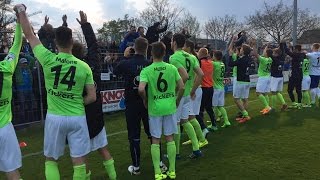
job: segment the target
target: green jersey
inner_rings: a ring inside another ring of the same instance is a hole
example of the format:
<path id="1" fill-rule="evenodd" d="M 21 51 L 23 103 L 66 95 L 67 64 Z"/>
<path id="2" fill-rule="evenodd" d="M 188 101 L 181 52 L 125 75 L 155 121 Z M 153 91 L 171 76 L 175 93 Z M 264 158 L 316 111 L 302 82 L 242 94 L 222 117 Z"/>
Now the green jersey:
<path id="1" fill-rule="evenodd" d="M 309 76 L 310 74 L 310 61 L 308 59 L 304 59 L 303 62 L 303 76 Z"/>
<path id="2" fill-rule="evenodd" d="M 224 80 L 225 68 L 225 64 L 223 62 L 219 61 L 214 61 L 212 62 L 213 64 L 213 75 L 214 85 L 214 89 L 224 89 Z"/>
<path id="3" fill-rule="evenodd" d="M 92 85 L 94 84 L 92 72 L 89 66 L 84 62 L 78 59 L 71 54 L 63 53 L 55 54 L 51 52 L 42 45 L 37 45 L 33 50 L 35 56 L 41 64 L 43 68 L 45 80 L 45 85 L 47 93 L 48 113 L 64 116 L 80 116 L 85 115 L 84 103 L 83 96 L 83 92 L 86 85 Z"/>
<path id="4" fill-rule="evenodd" d="M 269 58 L 264 57 L 260 56 L 259 57 L 259 61 L 258 76 L 261 77 L 269 77 L 271 76 L 271 72 L 272 58 L 269 57 Z"/>
<path id="5" fill-rule="evenodd" d="M 12 94 L 12 77 L 15 71 L 19 57 L 20 50 L 22 45 L 22 32 L 21 25 L 17 23 L 16 27 L 14 41 L 13 45 L 10 49 L 8 54 L 3 61 L 0 62 L 0 128 L 4 127 L 5 126 L 12 121 L 12 112 L 11 108 Z"/>
<path id="6" fill-rule="evenodd" d="M 183 97 L 184 96 L 189 96 L 194 82 L 195 74 L 194 69 L 195 69 L 200 66 L 198 61 L 196 57 L 182 50 L 178 50 L 180 51 L 176 51 L 173 55 L 170 56 L 170 64 L 174 65 L 177 69 L 181 68 L 185 68 L 189 76 L 189 78 L 185 84 L 185 89 Z"/>
<path id="7" fill-rule="evenodd" d="M 233 75 L 232 73 L 233 77 L 237 77 L 237 66 L 234 66 L 233 69 Z M 232 55 L 232 61 L 236 61 L 237 59 L 237 55 L 238 54 L 234 53 Z"/>
<path id="8" fill-rule="evenodd" d="M 144 82 L 148 84 L 148 111 L 149 115 L 154 116 L 162 116 L 174 114 L 176 111 L 176 87 L 177 81 L 181 79 L 181 78 L 176 67 L 170 64 L 163 62 L 154 62 L 149 66 L 143 69 L 140 74 L 140 82 Z"/>

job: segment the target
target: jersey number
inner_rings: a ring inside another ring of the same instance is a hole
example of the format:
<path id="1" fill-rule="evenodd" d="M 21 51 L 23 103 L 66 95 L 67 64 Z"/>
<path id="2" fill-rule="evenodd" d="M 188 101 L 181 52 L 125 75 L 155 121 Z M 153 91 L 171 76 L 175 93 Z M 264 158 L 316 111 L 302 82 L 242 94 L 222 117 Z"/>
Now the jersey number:
<path id="1" fill-rule="evenodd" d="M 65 84 L 68 85 L 67 91 L 71 91 L 73 86 L 77 83 L 74 80 L 76 71 L 76 67 L 75 66 L 71 66 L 68 71 L 65 75 L 60 82 L 61 84 Z M 57 89 L 59 84 L 60 76 L 61 68 L 62 70 L 62 65 L 59 65 L 52 68 L 51 67 L 51 72 L 55 72 L 55 77 L 53 89 Z M 66 79 L 69 77 L 69 80 Z"/>
<path id="2" fill-rule="evenodd" d="M 158 75 L 157 85 L 157 89 L 161 92 L 166 92 L 168 88 L 168 84 L 166 80 L 164 79 L 162 79 L 162 77 L 164 73 L 160 72 L 159 77 Z M 162 83 L 163 85 L 161 88 Z"/>
<path id="3" fill-rule="evenodd" d="M 223 78 L 224 78 L 225 66 L 221 66 L 221 72 L 220 77 Z"/>
<path id="4" fill-rule="evenodd" d="M 191 62 L 189 58 L 186 58 L 186 65 L 187 73 L 189 73 L 191 69 Z"/>
<path id="5" fill-rule="evenodd" d="M 0 72 L 0 99 L 2 95 L 3 84 L 4 76 L 3 77 L 3 72 Z"/>
<path id="6" fill-rule="evenodd" d="M 267 63 L 266 72 L 270 72 L 271 66 L 270 62 L 268 65 Z"/>
<path id="7" fill-rule="evenodd" d="M 307 72 L 308 71 L 310 66 L 309 63 L 305 63 L 305 67 L 304 71 Z"/>

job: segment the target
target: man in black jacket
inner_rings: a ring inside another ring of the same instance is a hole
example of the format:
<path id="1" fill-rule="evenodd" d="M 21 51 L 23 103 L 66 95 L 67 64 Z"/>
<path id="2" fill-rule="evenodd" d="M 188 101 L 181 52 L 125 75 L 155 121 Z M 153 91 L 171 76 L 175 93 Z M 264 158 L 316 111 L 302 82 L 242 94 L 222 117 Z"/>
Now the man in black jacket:
<path id="1" fill-rule="evenodd" d="M 160 22 L 157 22 L 152 25 L 153 26 L 148 27 L 148 29 L 146 35 L 146 39 L 147 39 L 150 46 L 148 49 L 147 57 L 149 58 L 151 55 L 151 44 L 155 42 L 159 41 L 159 37 L 160 33 L 162 33 L 166 31 L 168 27 L 168 19 L 166 19 L 166 23 L 164 27 L 162 28 L 160 28 L 161 25 L 165 19 L 165 17 L 164 16 Z"/>
<path id="2" fill-rule="evenodd" d="M 171 48 L 171 42 L 173 34 L 170 30 L 169 32 L 167 32 L 165 36 L 161 39 L 161 43 L 162 42 L 165 44 L 166 48 L 166 55 L 164 57 L 163 61 L 168 63 L 169 62 L 169 58 L 173 53 L 172 49 Z"/>
<path id="3" fill-rule="evenodd" d="M 87 123 L 89 131 L 91 147 L 91 151 L 98 151 L 104 159 L 103 164 L 109 177 L 109 179 L 114 180 L 116 179 L 116 172 L 114 166 L 114 161 L 107 147 L 108 142 L 104 125 L 103 113 L 102 108 L 102 102 L 100 93 L 101 87 L 101 80 L 100 76 L 101 72 L 101 67 L 98 46 L 96 38 L 93 30 L 91 24 L 87 22 L 87 18 L 86 14 L 82 11 L 80 11 L 80 21 L 78 18 L 77 20 L 81 26 L 84 35 L 87 43 L 88 49 L 87 55 L 84 55 L 84 48 L 82 44 L 75 42 L 73 47 L 72 52 L 74 56 L 85 61 L 89 65 L 92 70 L 93 74 L 93 78 L 95 82 L 96 86 L 96 96 L 97 98 L 95 102 L 86 106 L 85 107 Z M 90 177 L 91 172 L 87 170 L 87 176 Z"/>

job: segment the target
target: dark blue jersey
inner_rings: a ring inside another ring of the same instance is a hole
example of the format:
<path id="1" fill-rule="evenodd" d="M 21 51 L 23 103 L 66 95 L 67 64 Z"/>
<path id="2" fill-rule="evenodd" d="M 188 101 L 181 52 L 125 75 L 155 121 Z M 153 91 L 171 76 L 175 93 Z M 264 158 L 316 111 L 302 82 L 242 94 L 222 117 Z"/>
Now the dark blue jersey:
<path id="1" fill-rule="evenodd" d="M 274 77 L 283 77 L 284 62 L 284 58 L 280 56 L 273 56 L 272 59 L 273 61 L 271 67 L 271 76 Z"/>

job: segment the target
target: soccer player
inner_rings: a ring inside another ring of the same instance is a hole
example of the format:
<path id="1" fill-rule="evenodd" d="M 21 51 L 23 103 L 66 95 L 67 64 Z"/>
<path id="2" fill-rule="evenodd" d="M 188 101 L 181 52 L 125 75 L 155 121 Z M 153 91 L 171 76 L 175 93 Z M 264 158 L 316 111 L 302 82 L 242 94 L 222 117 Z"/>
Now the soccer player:
<path id="1" fill-rule="evenodd" d="M 291 75 L 289 79 L 288 88 L 288 93 L 290 98 L 292 102 L 292 106 L 289 107 L 292 108 L 296 108 L 301 109 L 302 93 L 302 89 L 301 91 L 302 85 L 302 81 L 303 77 L 302 68 L 303 61 L 306 57 L 306 54 L 302 52 L 301 47 L 301 45 L 296 45 L 294 48 L 294 52 L 291 52 L 288 47 L 287 49 L 286 43 L 281 42 L 283 43 L 281 43 L 285 50 L 285 53 L 291 57 L 292 58 L 291 62 L 292 72 L 291 70 Z M 298 98 L 298 103 L 296 103 L 294 93 L 293 95 L 293 90 L 296 89 L 296 91 Z"/>
<path id="2" fill-rule="evenodd" d="M 214 80 L 214 90 L 212 102 L 212 106 L 220 111 L 223 117 L 224 123 L 221 127 L 224 128 L 230 126 L 231 124 L 228 119 L 228 117 L 226 109 L 224 107 L 225 102 L 224 97 L 225 97 L 224 82 L 225 69 L 226 69 L 225 65 L 222 61 L 222 59 L 223 55 L 221 51 L 215 51 L 214 54 L 213 68 L 214 68 L 213 76 Z"/>
<path id="3" fill-rule="evenodd" d="M 271 86 L 270 84 L 271 89 L 271 93 L 272 93 L 270 106 L 271 108 L 275 108 L 275 103 L 278 96 L 282 106 L 281 110 L 283 111 L 287 109 L 288 106 L 287 105 L 281 93 L 283 90 L 283 85 L 284 81 L 283 76 L 283 71 L 284 63 L 285 59 L 283 51 L 279 48 L 274 48 L 276 49 L 273 49 L 272 61 L 271 68 Z"/>
<path id="4" fill-rule="evenodd" d="M 48 110 L 45 123 L 44 138 L 44 155 L 46 156 L 45 169 L 45 175 L 47 180 L 55 180 L 60 179 L 58 165 L 56 161 L 64 154 L 66 139 L 68 140 L 74 170 L 73 179 L 82 180 L 86 180 L 86 174 L 85 155 L 90 152 L 90 141 L 88 129 L 86 121 L 85 110 L 84 106 L 92 103 L 96 101 L 96 93 L 91 69 L 86 63 L 78 59 L 72 55 L 72 50 L 73 42 L 71 29 L 64 27 L 57 28 L 55 32 L 55 36 L 59 54 L 54 54 L 44 47 L 32 31 L 31 26 L 26 14 L 26 7 L 20 4 L 15 6 L 15 10 L 19 15 L 20 20 L 24 34 L 31 46 L 36 57 L 42 65 L 44 72 L 48 103 Z M 83 97 L 84 89 L 88 95 Z"/>
<path id="5" fill-rule="evenodd" d="M 271 69 L 272 62 L 272 58 L 271 58 L 273 53 L 272 49 L 269 48 L 267 44 L 263 52 L 263 56 L 260 56 L 257 51 L 255 44 L 253 47 L 254 51 L 253 51 L 259 63 L 258 74 L 258 81 L 256 87 L 256 91 L 259 98 L 263 104 L 265 108 L 261 111 L 260 111 L 263 115 L 268 114 L 271 110 L 272 109 L 269 104 L 269 98 L 268 93 L 270 93 Z"/>
<path id="6" fill-rule="evenodd" d="M 193 153 L 188 157 L 195 158 L 200 157 L 202 154 L 198 147 L 200 142 L 200 145 L 205 143 L 205 137 L 203 137 L 202 131 L 200 126 L 197 120 L 195 119 L 188 121 L 190 108 L 190 101 L 196 97 L 195 93 L 197 88 L 200 86 L 203 77 L 203 73 L 199 65 L 198 60 L 189 54 L 182 50 L 185 44 L 186 39 L 184 34 L 175 34 L 172 39 L 172 47 L 174 54 L 170 58 L 170 64 L 173 64 L 178 70 L 180 75 L 185 83 L 185 89 L 183 97 L 180 102 L 176 115 L 178 126 L 178 132 L 175 136 L 175 141 L 177 148 L 177 155 L 179 158 L 180 135 L 181 137 L 180 128 L 180 123 L 181 123 L 187 134 L 192 143 Z M 202 138 L 199 142 L 197 136 Z"/>
<path id="7" fill-rule="evenodd" d="M 141 71 L 140 77 L 139 92 L 143 100 L 145 105 L 148 109 L 149 117 L 150 132 L 152 137 L 151 153 L 155 174 L 155 180 L 159 180 L 166 179 L 167 175 L 171 180 L 176 178 L 175 168 L 176 154 L 176 146 L 172 136 L 177 132 L 177 125 L 175 117 L 175 113 L 180 100 L 181 100 L 184 90 L 184 84 L 177 70 L 173 65 L 163 62 L 163 58 L 165 54 L 165 45 L 161 42 L 152 43 L 152 49 L 151 53 L 153 58 L 153 63 Z M 161 173 L 160 164 L 160 139 L 162 134 L 164 134 L 167 142 L 167 150 L 169 162 L 169 170 L 166 175 Z M 146 89 L 147 84 L 148 94 L 147 96 Z"/>
<path id="8" fill-rule="evenodd" d="M 303 106 L 301 107 L 307 108 L 312 107 L 311 102 L 310 96 L 309 92 L 311 83 L 310 72 L 310 60 L 308 59 L 304 59 L 303 62 L 302 70 L 303 72 L 302 88 L 303 96 Z"/>
<path id="9" fill-rule="evenodd" d="M 19 21 L 19 17 L 17 17 L 17 22 L 15 30 L 14 42 L 7 55 L 3 61 L 0 61 L 0 143 L 1 141 L 0 150 L 0 171 L 6 173 L 7 179 L 12 180 L 20 180 L 20 174 L 18 170 L 22 165 L 21 153 L 17 137 L 15 133 L 14 128 L 11 122 L 12 120 L 12 112 L 11 108 L 12 94 L 12 77 L 14 73 L 19 59 L 19 55 L 22 44 L 22 31 L 21 26 Z"/>
<path id="10" fill-rule="evenodd" d="M 311 97 L 311 102 L 314 107 L 315 105 L 316 96 L 318 96 L 319 102 L 319 108 L 320 106 L 320 90 L 318 86 L 319 86 L 320 76 L 320 45 L 319 43 L 315 43 L 314 45 L 313 43 L 312 50 L 313 52 L 307 54 L 307 56 L 310 61 L 310 73 L 311 83 L 310 87 Z"/>
<path id="11" fill-rule="evenodd" d="M 213 86 L 213 67 L 212 60 L 209 56 L 208 49 L 204 48 L 200 48 L 198 53 L 198 57 L 200 61 L 200 66 L 204 74 L 204 75 L 201 86 L 203 93 L 202 99 L 201 101 L 200 112 L 198 117 L 200 125 L 202 124 L 200 123 L 204 123 L 204 110 L 206 110 L 207 114 L 208 114 L 212 124 L 211 128 L 214 130 L 217 130 L 215 115 L 212 109 Z M 205 125 L 204 124 L 203 131 L 204 135 L 208 133 L 208 131 Z"/>
<path id="12" fill-rule="evenodd" d="M 141 122 L 142 121 L 146 135 L 151 141 L 150 129 L 149 131 L 148 113 L 138 92 L 139 81 L 140 77 L 140 73 L 142 69 L 151 64 L 147 61 L 146 57 L 148 46 L 148 41 L 144 38 L 140 37 L 135 40 L 134 50 L 135 48 L 135 54 L 132 58 L 127 60 L 121 61 L 114 71 L 115 75 L 123 75 L 125 82 L 125 97 L 126 111 L 125 111 L 127 126 L 128 134 L 128 138 L 130 145 L 130 149 L 132 164 L 128 167 L 128 171 L 133 175 L 140 175 L 140 142 Z M 165 172 L 166 169 L 165 164 L 159 163 Z"/>
<path id="13" fill-rule="evenodd" d="M 92 152 L 97 150 L 103 159 L 103 164 L 109 177 L 109 179 L 114 180 L 116 179 L 116 172 L 114 166 L 114 161 L 107 147 L 108 144 L 105 127 L 104 126 L 104 121 L 102 107 L 102 102 L 100 93 L 101 87 L 101 67 L 98 47 L 97 40 L 91 25 L 87 20 L 86 14 L 82 11 L 80 11 L 80 21 L 78 18 L 77 20 L 81 26 L 88 48 L 88 52 L 85 56 L 84 52 L 84 48 L 82 44 L 78 42 L 74 42 L 72 52 L 74 56 L 85 61 L 89 65 L 93 72 L 93 77 L 96 87 L 96 102 L 92 103 L 85 106 L 86 115 L 88 130 L 89 130 L 91 149 Z M 88 167 L 88 163 L 86 164 L 87 170 L 87 177 L 89 180 L 91 172 Z M 66 21 L 67 16 L 64 16 Z"/>
<path id="14" fill-rule="evenodd" d="M 229 62 L 229 66 L 233 66 L 231 67 L 237 66 L 237 81 L 234 93 L 235 93 L 234 97 L 236 105 L 242 113 L 242 116 L 236 119 L 237 120 L 241 123 L 245 123 L 247 121 L 251 119 L 248 112 L 248 100 L 250 88 L 250 79 L 249 72 L 250 68 L 254 67 L 253 61 L 250 55 L 251 51 L 251 47 L 247 44 L 243 44 L 241 47 L 239 56 L 238 56 L 236 61 L 231 61 Z M 233 54 L 232 50 L 229 54 Z"/>

